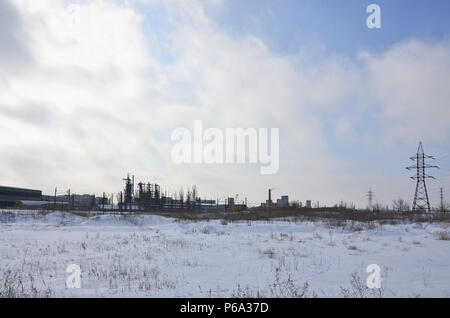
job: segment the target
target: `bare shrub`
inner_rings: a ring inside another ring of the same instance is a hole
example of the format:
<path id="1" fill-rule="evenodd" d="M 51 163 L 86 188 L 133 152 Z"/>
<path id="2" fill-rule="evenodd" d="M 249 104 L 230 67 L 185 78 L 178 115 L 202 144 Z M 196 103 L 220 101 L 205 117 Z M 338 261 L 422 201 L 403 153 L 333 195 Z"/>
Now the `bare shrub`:
<path id="1" fill-rule="evenodd" d="M 306 298 L 317 297 L 316 293 L 310 291 L 310 287 L 308 282 L 306 282 L 302 285 L 298 285 L 292 280 L 290 276 L 285 280 L 282 280 L 280 277 L 279 272 L 277 272 L 274 283 L 269 287 L 269 291 L 265 292 L 260 290 L 251 290 L 248 286 L 244 289 L 239 284 L 236 289 L 233 291 L 232 296 L 234 298 L 264 298 L 268 297 L 273 298 Z"/>
<path id="2" fill-rule="evenodd" d="M 203 234 L 210 234 L 210 231 L 208 227 L 204 227 L 199 231 Z"/>
<path id="3" fill-rule="evenodd" d="M 359 247 L 352 245 L 348 247 L 349 250 L 358 251 L 358 252 L 362 252 L 362 251 Z"/>
<path id="4" fill-rule="evenodd" d="M 408 203 L 404 200 L 401 198 L 398 199 L 393 201 L 393 210 L 399 212 L 406 212 L 410 211 L 410 207 Z"/>
<path id="5" fill-rule="evenodd" d="M 231 297 L 234 298 L 260 298 L 267 297 L 258 290 L 253 292 L 248 286 L 244 289 L 239 284 L 237 287 L 232 293 Z"/>
<path id="6" fill-rule="evenodd" d="M 25 275 L 23 271 L 7 269 L 6 271 L 2 272 L 2 276 L 0 278 L 0 298 L 47 298 L 51 297 L 53 293 L 50 288 L 43 289 L 38 287 L 35 281 L 35 279 L 31 274 Z"/>
<path id="7" fill-rule="evenodd" d="M 371 289 L 367 287 L 367 286 L 356 273 L 352 273 L 350 282 L 351 288 L 349 289 L 340 287 L 342 296 L 345 298 L 370 298 L 377 297 L 381 298 L 383 290 L 381 289 Z"/>
<path id="8" fill-rule="evenodd" d="M 320 240 L 324 238 L 317 232 L 314 232 L 313 235 L 314 240 L 315 239 L 319 239 Z"/>
<path id="9" fill-rule="evenodd" d="M 128 223 L 132 225 L 139 226 L 137 227 L 143 226 L 144 222 L 144 218 L 142 216 L 130 214 L 128 215 L 123 215 L 119 217 L 122 218 Z"/>
<path id="10" fill-rule="evenodd" d="M 280 276 L 280 272 L 277 270 L 275 278 L 275 283 L 271 286 L 270 291 L 270 297 L 275 298 L 304 298 L 317 297 L 316 292 L 310 292 L 309 284 L 307 281 L 301 286 L 298 285 L 292 280 L 290 274 L 286 280 L 282 280 Z"/>
<path id="11" fill-rule="evenodd" d="M 275 255 L 275 250 L 273 248 L 269 248 L 267 249 L 263 251 L 262 250 L 262 254 L 266 256 L 271 259 L 273 259 Z"/>
<path id="12" fill-rule="evenodd" d="M 437 240 L 442 240 L 449 241 L 450 239 L 450 231 L 442 231 L 438 232 L 434 234 Z"/>
<path id="13" fill-rule="evenodd" d="M 362 224 L 358 222 L 353 222 L 353 221 L 346 226 L 345 229 L 351 232 L 359 232 L 364 230 L 364 228 Z"/>

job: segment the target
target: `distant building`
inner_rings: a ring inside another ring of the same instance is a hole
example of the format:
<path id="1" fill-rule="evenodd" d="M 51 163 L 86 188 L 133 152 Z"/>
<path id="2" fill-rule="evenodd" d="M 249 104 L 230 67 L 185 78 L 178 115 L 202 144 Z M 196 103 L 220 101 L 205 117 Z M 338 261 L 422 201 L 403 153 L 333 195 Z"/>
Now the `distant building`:
<path id="1" fill-rule="evenodd" d="M 200 200 L 200 209 L 203 210 L 217 210 L 218 206 L 218 203 L 217 205 L 216 200 Z"/>
<path id="2" fill-rule="evenodd" d="M 306 200 L 306 208 L 312 208 L 311 201 L 312 200 Z"/>
<path id="3" fill-rule="evenodd" d="M 92 210 L 96 208 L 96 200 L 95 195 L 86 194 L 82 195 L 78 195 L 74 194 L 76 195 L 71 195 L 71 197 L 72 205 L 74 210 Z"/>
<path id="4" fill-rule="evenodd" d="M 87 194 L 80 195 L 76 194 L 69 195 L 66 194 L 62 195 L 57 195 L 56 197 L 51 195 L 43 195 L 42 197 L 43 201 L 48 201 L 50 205 L 55 203 L 60 206 L 61 206 L 75 210 L 84 211 L 89 211 L 97 209 L 97 207 L 102 207 L 103 203 L 108 205 L 108 199 L 101 197 L 95 197 L 95 195 Z"/>
<path id="5" fill-rule="evenodd" d="M 35 201 L 42 201 L 42 191 L 38 190 L 34 190 L 21 188 L 10 187 L 0 186 L 0 208 L 10 208 L 15 207 L 18 202 L 22 200 Z"/>
<path id="6" fill-rule="evenodd" d="M 281 196 L 281 199 L 277 199 L 277 206 L 280 207 L 289 207 L 289 198 L 286 194 L 285 196 Z"/>
<path id="7" fill-rule="evenodd" d="M 68 209 L 68 204 L 67 202 L 57 201 L 37 201 L 21 200 L 17 202 L 15 207 L 19 209 L 40 210 L 64 210 L 64 211 Z"/>
<path id="8" fill-rule="evenodd" d="M 109 201 L 107 197 L 95 197 L 95 202 L 98 207 L 101 208 L 105 205 L 108 205 L 109 203 Z"/>

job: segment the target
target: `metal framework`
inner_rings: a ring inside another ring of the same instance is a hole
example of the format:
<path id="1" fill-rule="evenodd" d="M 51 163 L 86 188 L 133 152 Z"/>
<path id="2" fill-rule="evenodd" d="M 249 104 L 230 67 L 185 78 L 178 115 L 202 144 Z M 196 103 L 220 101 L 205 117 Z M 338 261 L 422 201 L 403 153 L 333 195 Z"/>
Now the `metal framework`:
<path id="1" fill-rule="evenodd" d="M 368 209 L 371 210 L 373 206 L 373 199 L 375 195 L 375 194 L 370 187 L 368 193 L 367 191 L 368 205 Z"/>
<path id="2" fill-rule="evenodd" d="M 405 168 L 411 170 L 416 170 L 416 175 L 410 178 L 417 181 L 416 186 L 415 194 L 413 204 L 413 211 L 431 211 L 431 209 L 425 180 L 428 178 L 436 179 L 432 176 L 426 174 L 426 169 L 431 168 L 439 168 L 438 166 L 426 164 L 426 159 L 430 159 L 434 160 L 435 158 L 431 156 L 426 155 L 423 150 L 422 142 L 420 142 L 417 152 L 415 156 L 410 157 L 411 160 L 415 161 L 415 165 Z"/>

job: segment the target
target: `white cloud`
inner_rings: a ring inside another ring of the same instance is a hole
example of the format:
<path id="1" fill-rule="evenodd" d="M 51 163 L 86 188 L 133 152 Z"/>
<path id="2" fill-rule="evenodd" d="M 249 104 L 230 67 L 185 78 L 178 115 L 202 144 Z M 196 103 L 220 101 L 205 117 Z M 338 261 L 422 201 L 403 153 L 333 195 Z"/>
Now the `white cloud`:
<path id="1" fill-rule="evenodd" d="M 450 42 L 446 41 L 435 43 L 429 43 L 417 40 L 411 40 L 399 44 L 380 56 L 367 55 L 367 60 L 369 75 L 369 86 L 375 99 L 381 106 L 383 119 L 387 121 L 385 126 L 391 137 L 409 139 L 416 142 L 422 138 L 429 138 L 444 141 L 449 139 L 450 129 L 449 117 L 450 113 L 450 92 L 448 85 L 450 78 Z"/>

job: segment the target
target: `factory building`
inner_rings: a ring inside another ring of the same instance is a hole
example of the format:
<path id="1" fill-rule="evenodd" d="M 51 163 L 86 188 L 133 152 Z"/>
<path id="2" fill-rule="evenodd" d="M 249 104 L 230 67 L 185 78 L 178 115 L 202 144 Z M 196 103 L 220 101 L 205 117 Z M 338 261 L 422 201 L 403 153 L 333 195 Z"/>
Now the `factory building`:
<path id="1" fill-rule="evenodd" d="M 103 203 L 107 205 L 109 201 L 105 198 L 101 197 L 95 197 L 95 195 L 87 194 L 77 195 L 79 194 L 72 194 L 70 195 L 67 194 L 63 195 L 54 196 L 50 195 L 43 195 L 41 200 L 48 202 L 50 206 L 54 206 L 61 207 L 61 209 L 66 209 L 82 211 L 91 211 L 101 207 Z M 23 204 L 26 205 L 26 203 Z"/>
<path id="2" fill-rule="evenodd" d="M 272 190 L 274 189 L 269 189 L 268 192 L 268 199 L 265 203 L 261 203 L 261 207 L 266 208 L 272 207 L 275 208 L 285 208 L 289 207 L 289 196 L 287 195 L 282 195 L 281 198 L 276 200 L 276 202 L 272 201 Z"/>
<path id="3" fill-rule="evenodd" d="M 117 195 L 117 203 L 115 204 L 113 195 L 107 199 L 104 192 L 103 197 L 96 197 L 95 195 L 87 194 L 82 195 L 71 193 L 69 189 L 65 195 L 57 195 L 55 190 L 55 195 L 42 195 L 42 191 L 18 188 L 0 186 L 0 208 L 9 208 L 39 210 L 84 211 L 144 211 L 148 212 L 153 211 L 175 211 L 179 210 L 190 211 L 220 211 L 229 212 L 246 211 L 247 207 L 246 203 L 238 204 L 233 197 L 228 197 L 224 204 L 220 204 L 214 200 L 201 200 L 198 196 L 195 185 L 188 191 L 186 197 L 173 198 L 161 191 L 160 185 L 149 183 L 138 183 L 136 190 L 134 178 L 128 175 L 125 179 L 125 187 Z"/>
<path id="4" fill-rule="evenodd" d="M 10 187 L 0 186 L 0 208 L 14 208 L 19 201 L 42 201 L 42 191 L 38 190 L 34 190 L 21 188 Z"/>
<path id="5" fill-rule="evenodd" d="M 283 195 L 282 197 L 281 195 L 281 199 L 277 199 L 277 207 L 289 207 L 289 197 L 287 195 Z"/>

